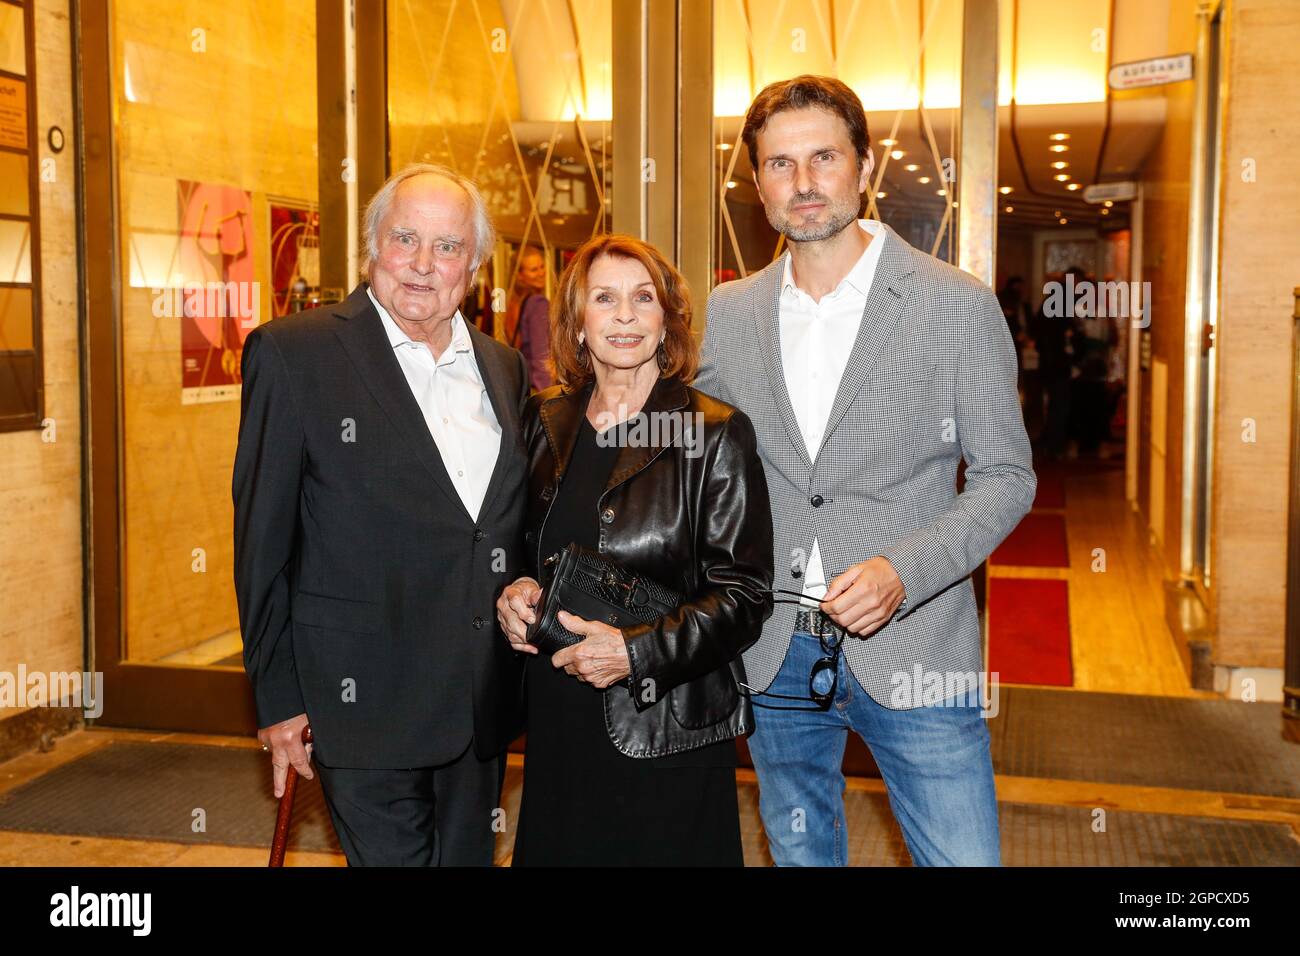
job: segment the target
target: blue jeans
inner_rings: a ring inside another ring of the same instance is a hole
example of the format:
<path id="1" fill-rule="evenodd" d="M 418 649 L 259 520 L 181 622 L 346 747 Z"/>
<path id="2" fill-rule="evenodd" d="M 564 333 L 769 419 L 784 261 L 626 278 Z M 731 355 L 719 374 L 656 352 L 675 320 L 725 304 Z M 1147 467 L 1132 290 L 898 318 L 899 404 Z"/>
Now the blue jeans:
<path id="1" fill-rule="evenodd" d="M 747 740 L 760 786 L 760 812 L 774 862 L 780 866 L 847 866 L 847 842 L 842 765 L 848 730 L 854 730 L 869 747 L 886 784 L 890 805 L 915 865 L 1000 866 L 998 815 L 987 725 L 979 706 L 926 706 L 894 711 L 874 701 L 854 678 L 841 653 L 835 699 L 828 710 L 779 710 L 765 705 L 814 708 L 814 704 L 754 698 L 755 730 Z M 807 697 L 811 667 L 823 654 L 817 637 L 797 632 L 769 692 Z"/>

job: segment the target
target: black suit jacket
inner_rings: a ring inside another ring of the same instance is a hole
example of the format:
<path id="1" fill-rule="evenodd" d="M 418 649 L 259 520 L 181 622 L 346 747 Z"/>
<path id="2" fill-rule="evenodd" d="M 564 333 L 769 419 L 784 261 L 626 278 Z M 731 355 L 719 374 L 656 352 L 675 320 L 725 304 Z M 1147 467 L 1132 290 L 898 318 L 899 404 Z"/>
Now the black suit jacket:
<path id="1" fill-rule="evenodd" d="M 235 576 L 246 669 L 254 690 L 259 727 L 306 712 L 313 728 L 316 758 L 328 766 L 368 768 L 431 767 L 457 758 L 472 740 L 480 758 L 502 751 L 520 731 L 522 665 L 497 628 L 494 601 L 523 565 L 521 523 L 525 500 L 526 458 L 521 439 L 520 412 L 530 390 L 524 357 L 469 326 L 475 356 L 502 431 L 500 450 L 478 521 L 471 519 L 456 491 L 363 284 L 341 304 L 276 319 L 250 333 L 243 351 L 242 413 L 233 475 Z"/>

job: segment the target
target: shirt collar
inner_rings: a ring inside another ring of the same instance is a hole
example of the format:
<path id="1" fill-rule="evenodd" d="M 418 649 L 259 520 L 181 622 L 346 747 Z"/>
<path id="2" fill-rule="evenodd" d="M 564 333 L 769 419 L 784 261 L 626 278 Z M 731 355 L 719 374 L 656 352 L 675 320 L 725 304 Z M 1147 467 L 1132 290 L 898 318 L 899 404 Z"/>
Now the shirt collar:
<path id="1" fill-rule="evenodd" d="M 875 265 L 879 259 L 882 247 L 886 239 L 883 223 L 877 220 L 861 219 L 858 222 L 859 227 L 873 236 L 873 240 L 850 271 L 831 294 L 837 294 L 846 282 L 859 294 L 866 295 L 870 287 Z M 792 290 L 799 291 L 793 279 L 791 257 L 787 250 L 785 257 L 781 289 L 782 293 Z"/>
<path id="2" fill-rule="evenodd" d="M 413 341 L 397 324 L 386 310 L 378 301 L 368 284 L 366 292 L 379 315 L 391 346 L 395 349 Z M 472 346 L 466 322 L 458 308 L 452 320 L 452 335 L 448 350 L 454 353 L 472 351 Z"/>

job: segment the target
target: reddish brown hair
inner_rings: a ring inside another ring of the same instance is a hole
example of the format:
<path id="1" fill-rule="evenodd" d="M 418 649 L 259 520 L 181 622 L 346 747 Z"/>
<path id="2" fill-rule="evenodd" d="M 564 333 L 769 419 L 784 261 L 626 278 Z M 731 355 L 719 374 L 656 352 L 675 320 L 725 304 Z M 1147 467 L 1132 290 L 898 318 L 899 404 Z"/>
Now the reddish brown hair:
<path id="1" fill-rule="evenodd" d="M 848 85 L 833 77 L 806 74 L 794 78 L 769 84 L 755 98 L 746 115 L 742 135 L 754 172 L 758 172 L 757 136 L 766 126 L 771 116 L 782 111 L 814 107 L 833 113 L 844 121 L 857 154 L 859 169 L 866 160 L 870 149 L 870 140 L 865 113 L 859 97 Z"/>
<path id="2" fill-rule="evenodd" d="M 580 347 L 577 336 L 582 331 L 589 273 L 596 260 L 605 255 L 636 260 L 645 267 L 654 285 L 658 302 L 665 314 L 665 337 L 658 354 L 661 377 L 678 379 L 686 383 L 693 381 L 698 365 L 698 347 L 691 329 L 691 307 L 688 288 L 682 276 L 654 246 L 628 235 L 606 234 L 592 238 L 579 249 L 562 273 L 551 316 L 550 349 L 556 380 L 570 390 L 580 389 L 595 378 L 586 347 Z"/>

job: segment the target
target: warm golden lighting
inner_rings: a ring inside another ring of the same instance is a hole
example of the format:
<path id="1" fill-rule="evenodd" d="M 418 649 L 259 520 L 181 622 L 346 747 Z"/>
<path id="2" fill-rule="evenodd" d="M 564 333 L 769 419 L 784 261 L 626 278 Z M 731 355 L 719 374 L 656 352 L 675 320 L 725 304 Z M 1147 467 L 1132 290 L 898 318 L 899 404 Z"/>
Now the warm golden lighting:
<path id="1" fill-rule="evenodd" d="M 1065 161 L 1056 161 L 1050 164 L 1051 168 L 1060 170 L 1068 167 L 1069 163 Z"/>
<path id="2" fill-rule="evenodd" d="M 877 199 L 882 199 L 887 198 L 887 192 L 879 192 L 875 195 Z"/>
<path id="3" fill-rule="evenodd" d="M 1103 205 L 1107 208 L 1109 208 L 1113 206 L 1113 201 L 1109 200 L 1105 200 Z"/>
<path id="4" fill-rule="evenodd" d="M 1013 187 L 1007 186 L 1003 186 L 999 187 L 999 192 L 1004 195 L 1010 194 L 1013 190 Z"/>
<path id="5" fill-rule="evenodd" d="M 1063 144 L 1056 144 L 1049 147 L 1049 151 L 1059 153 L 1067 151 L 1069 147 Z"/>
<path id="6" fill-rule="evenodd" d="M 880 144 L 887 147 L 891 147 L 897 144 L 898 140 L 891 138 L 880 139 Z"/>
<path id="7" fill-rule="evenodd" d="M 896 149 L 891 151 L 890 155 L 892 159 L 897 160 L 901 159 L 905 154 L 903 150 Z"/>
<path id="8" fill-rule="evenodd" d="M 1059 132 L 1050 134 L 1049 139 L 1055 141 L 1063 141 L 1070 138 L 1069 134 L 1064 132 Z"/>
<path id="9" fill-rule="evenodd" d="M 729 180 L 726 184 L 726 188 L 733 189 L 737 187 L 738 183 L 734 180 Z"/>
<path id="10" fill-rule="evenodd" d="M 1053 177 L 1056 181 L 1060 182 L 1064 182 L 1069 180 L 1070 178 L 1069 174 L 1065 173 L 1059 173 Z"/>
<path id="11" fill-rule="evenodd" d="M 918 164 L 911 163 L 913 164 L 907 164 L 904 168 L 906 171 L 913 172 L 917 171 L 919 168 Z"/>
<path id="12" fill-rule="evenodd" d="M 1075 191 L 1081 188 L 1080 184 L 1076 182 L 1073 182 L 1068 184 L 1066 188 L 1071 191 Z"/>
<path id="13" fill-rule="evenodd" d="M 928 184 L 931 180 L 931 178 L 927 176 L 922 176 L 924 177 L 919 177 L 918 182 L 922 184 Z"/>
<path id="14" fill-rule="evenodd" d="M 1063 217 L 1059 219 L 1059 223 L 1063 225 L 1067 224 L 1068 223 L 1068 219 Z"/>
<path id="15" fill-rule="evenodd" d="M 1109 208 L 1103 208 L 1101 211 L 1101 215 L 1109 215 L 1110 211 Z"/>
<path id="16" fill-rule="evenodd" d="M 947 193 L 946 189 L 941 189 L 937 190 L 937 195 L 941 196 L 945 196 L 948 194 Z"/>
<path id="17" fill-rule="evenodd" d="M 718 143 L 717 149 L 724 151 L 729 150 L 733 148 L 731 143 L 726 142 Z"/>
<path id="18" fill-rule="evenodd" d="M 1009 214 L 1014 212 L 1014 207 L 1010 205 L 1004 206 L 1004 212 Z"/>

